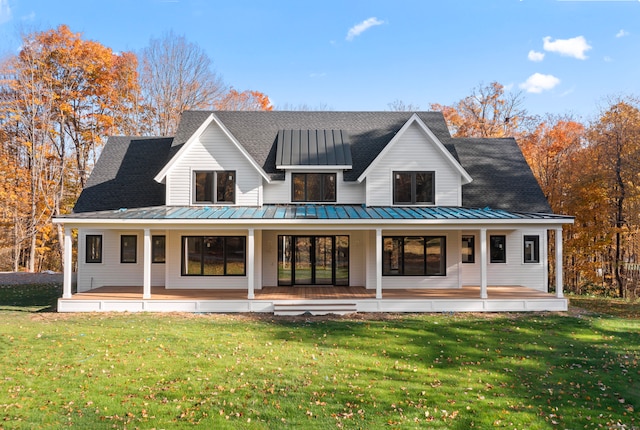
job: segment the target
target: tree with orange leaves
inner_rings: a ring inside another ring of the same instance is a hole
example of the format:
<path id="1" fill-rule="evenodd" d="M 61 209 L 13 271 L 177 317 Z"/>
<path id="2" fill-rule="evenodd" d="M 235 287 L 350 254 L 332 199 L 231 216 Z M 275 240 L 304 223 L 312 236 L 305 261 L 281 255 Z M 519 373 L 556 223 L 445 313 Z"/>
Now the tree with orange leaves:
<path id="1" fill-rule="evenodd" d="M 269 97 L 262 93 L 257 91 L 248 90 L 240 92 L 232 88 L 224 97 L 214 103 L 214 108 L 217 110 L 230 110 L 261 111 L 259 110 L 269 111 L 273 110 Z"/>
<path id="2" fill-rule="evenodd" d="M 62 242 L 49 232 L 51 217 L 67 211 L 86 181 L 92 163 L 107 134 L 118 133 L 120 125 L 126 123 L 125 119 L 137 105 L 138 83 L 135 57 L 127 53 L 118 55 L 97 42 L 83 40 L 80 34 L 71 32 L 67 26 L 62 25 L 55 29 L 23 35 L 21 50 L 18 55 L 7 59 L 2 65 L 3 78 L 1 92 L 0 116 L 4 119 L 2 127 L 15 143 L 19 168 L 27 169 L 28 184 L 15 191 L 29 197 L 28 211 L 14 211 L 28 217 L 25 229 L 28 258 L 28 271 L 36 270 L 36 257 L 42 258 L 42 250 L 49 247 L 45 242 L 56 244 L 62 254 Z"/>
<path id="3" fill-rule="evenodd" d="M 473 90 L 471 94 L 451 106 L 432 104 L 431 109 L 435 111 L 442 111 L 454 137 L 513 137 L 518 136 L 524 124 L 530 118 L 523 106 L 523 99 L 520 93 L 506 93 L 503 85 L 497 82 L 493 82 L 488 85 L 481 85 Z"/>

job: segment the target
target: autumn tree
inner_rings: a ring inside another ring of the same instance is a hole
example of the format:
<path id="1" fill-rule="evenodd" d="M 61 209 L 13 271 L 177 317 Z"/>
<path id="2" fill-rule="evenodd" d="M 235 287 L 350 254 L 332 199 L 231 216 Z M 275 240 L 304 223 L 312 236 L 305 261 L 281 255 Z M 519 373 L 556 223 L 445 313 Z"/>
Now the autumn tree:
<path id="1" fill-rule="evenodd" d="M 608 207 L 607 213 L 611 224 L 614 240 L 611 246 L 611 267 L 619 297 L 625 297 L 626 293 L 624 276 L 625 264 L 640 257 L 636 255 L 629 255 L 634 246 L 630 243 L 631 234 L 640 224 L 636 210 L 640 192 L 640 179 L 638 175 L 640 168 L 640 111 L 636 100 L 629 98 L 614 100 L 589 129 L 589 143 L 593 149 L 593 169 L 598 171 L 604 191 L 602 196 Z"/>
<path id="2" fill-rule="evenodd" d="M 249 111 L 261 111 L 259 110 L 270 111 L 274 109 L 268 97 L 261 92 L 248 90 L 240 92 L 232 88 L 220 99 L 213 103 L 216 110 Z"/>
<path id="3" fill-rule="evenodd" d="M 524 99 L 521 92 L 505 92 L 504 86 L 496 81 L 488 85 L 480 85 L 472 90 L 472 94 L 449 106 L 437 104 L 431 104 L 431 110 L 442 111 L 454 137 L 511 137 L 518 136 L 522 128 L 530 118 L 523 106 Z"/>
<path id="4" fill-rule="evenodd" d="M 141 51 L 141 82 L 142 92 L 149 117 L 151 134 L 163 136 L 173 135 L 176 129 L 182 112 L 191 109 L 209 109 L 225 95 L 226 87 L 221 78 L 212 68 L 212 62 L 203 49 L 193 43 L 188 42 L 184 36 L 178 36 L 170 32 L 160 39 L 150 39 L 149 46 Z"/>
<path id="5" fill-rule="evenodd" d="M 64 24 L 55 29 L 23 35 L 21 52 L 3 63 L 2 100 L 0 115 L 5 133 L 14 139 L 17 164 L 28 172 L 28 187 L 19 188 L 19 192 L 30 197 L 29 211 L 15 210 L 29 217 L 26 235 L 30 244 L 28 270 L 35 270 L 35 257 L 57 242 L 58 252 L 62 252 L 61 230 L 55 234 L 51 231 L 50 218 L 68 210 L 84 185 L 95 157 L 107 134 L 118 133 L 124 118 L 135 104 L 138 84 L 135 59 L 130 53 L 115 54 L 109 49 L 96 42 L 83 40 L 80 34 L 72 32 Z"/>

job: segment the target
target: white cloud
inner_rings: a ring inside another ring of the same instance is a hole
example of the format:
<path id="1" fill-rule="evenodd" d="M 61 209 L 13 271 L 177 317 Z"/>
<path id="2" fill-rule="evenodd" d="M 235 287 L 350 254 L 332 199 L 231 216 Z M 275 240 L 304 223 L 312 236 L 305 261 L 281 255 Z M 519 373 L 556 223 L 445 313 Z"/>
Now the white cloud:
<path id="1" fill-rule="evenodd" d="M 371 17 L 358 24 L 354 25 L 353 27 L 349 29 L 346 38 L 346 40 L 350 41 L 354 39 L 354 38 L 370 28 L 376 26 L 384 24 L 384 21 L 379 20 L 375 17 Z"/>
<path id="2" fill-rule="evenodd" d="M 545 51 L 559 53 L 560 55 L 572 57 L 583 60 L 586 59 L 585 52 L 592 48 L 583 36 L 579 36 L 568 39 L 557 39 L 553 42 L 551 36 L 543 37 L 543 47 Z"/>
<path id="3" fill-rule="evenodd" d="M 33 11 L 27 15 L 22 16 L 21 19 L 24 21 L 34 21 L 36 17 L 36 13 Z"/>
<path id="4" fill-rule="evenodd" d="M 325 72 L 312 72 L 314 73 L 310 73 L 309 77 L 312 78 L 323 78 L 327 76 L 327 73 Z"/>
<path id="5" fill-rule="evenodd" d="M 544 53 L 535 51 L 534 50 L 530 50 L 528 54 L 528 59 L 531 61 L 535 62 L 539 62 L 543 60 L 545 55 Z"/>
<path id="6" fill-rule="evenodd" d="M 623 29 L 622 29 L 616 34 L 616 38 L 619 38 L 624 37 L 629 35 L 629 32 L 628 32 Z"/>
<path id="7" fill-rule="evenodd" d="M 9 4 L 9 0 L 0 0 L 0 24 L 3 24 L 11 20 L 12 16 L 11 8 L 10 8 Z"/>
<path id="8" fill-rule="evenodd" d="M 609 56 L 606 56 L 602 59 L 606 62 L 613 62 L 613 58 Z"/>
<path id="9" fill-rule="evenodd" d="M 519 87 L 525 90 L 530 93 L 540 93 L 543 91 L 549 90 L 553 88 L 560 83 L 560 79 L 552 75 L 548 75 L 537 73 L 533 73 L 525 82 L 520 84 Z"/>

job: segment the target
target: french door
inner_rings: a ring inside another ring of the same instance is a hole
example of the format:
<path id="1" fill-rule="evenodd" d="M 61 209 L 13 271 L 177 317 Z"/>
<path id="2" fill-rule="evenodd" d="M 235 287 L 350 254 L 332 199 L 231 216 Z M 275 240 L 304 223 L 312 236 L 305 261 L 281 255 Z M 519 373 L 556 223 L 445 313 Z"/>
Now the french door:
<path id="1" fill-rule="evenodd" d="M 278 285 L 284 286 L 291 285 L 340 285 L 345 286 L 349 284 L 349 236 L 324 236 L 319 235 L 309 236 L 301 236 L 279 235 L 278 240 Z"/>

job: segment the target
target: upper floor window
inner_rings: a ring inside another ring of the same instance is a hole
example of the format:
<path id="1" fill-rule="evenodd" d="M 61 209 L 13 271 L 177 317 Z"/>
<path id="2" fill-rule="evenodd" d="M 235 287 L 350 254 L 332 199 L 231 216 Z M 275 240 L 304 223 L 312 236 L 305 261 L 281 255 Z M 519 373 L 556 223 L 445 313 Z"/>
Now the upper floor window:
<path id="1" fill-rule="evenodd" d="M 397 171 L 393 173 L 394 181 L 393 188 L 393 203 L 397 205 L 401 204 L 406 205 L 435 204 L 435 199 L 434 172 L 422 171 Z"/>
<path id="2" fill-rule="evenodd" d="M 297 202 L 336 202 L 336 173 L 292 173 L 292 201 Z"/>
<path id="3" fill-rule="evenodd" d="M 227 203 L 235 204 L 235 189 L 236 179 L 235 171 L 196 171 L 194 174 L 194 203 L 212 203 L 216 204 Z"/>

